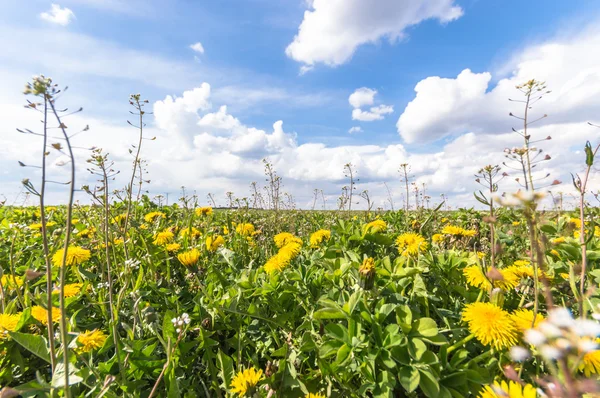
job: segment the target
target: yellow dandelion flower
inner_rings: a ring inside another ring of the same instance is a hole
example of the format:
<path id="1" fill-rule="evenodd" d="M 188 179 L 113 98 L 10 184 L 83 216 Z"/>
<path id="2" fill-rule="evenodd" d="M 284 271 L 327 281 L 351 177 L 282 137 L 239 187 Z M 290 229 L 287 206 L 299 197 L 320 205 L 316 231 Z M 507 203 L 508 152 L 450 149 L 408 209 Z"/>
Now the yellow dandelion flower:
<path id="1" fill-rule="evenodd" d="M 251 236 L 255 231 L 255 226 L 249 223 L 241 223 L 236 225 L 236 233 L 237 233 L 243 236 Z"/>
<path id="2" fill-rule="evenodd" d="M 44 325 L 48 325 L 48 311 L 44 308 L 40 306 L 33 306 L 31 309 L 31 313 L 32 317 Z M 53 323 L 58 323 L 61 317 L 60 314 L 60 309 L 53 306 L 52 313 L 52 317 Z"/>
<path id="3" fill-rule="evenodd" d="M 301 251 L 302 246 L 298 239 L 290 242 L 281 248 L 276 255 L 273 256 L 265 263 L 264 268 L 267 273 L 271 273 L 277 271 L 281 271 L 290 264 L 293 259 L 298 256 Z"/>
<path id="4" fill-rule="evenodd" d="M 31 230 L 41 230 L 42 226 L 42 224 L 40 223 L 34 223 L 30 225 L 27 227 Z"/>
<path id="5" fill-rule="evenodd" d="M 199 230 L 194 227 L 189 227 L 191 228 L 186 228 L 182 230 L 181 229 L 180 236 L 183 238 L 187 238 L 185 237 L 191 236 L 192 238 L 196 238 L 201 236 L 202 234 Z"/>
<path id="6" fill-rule="evenodd" d="M 164 230 L 164 231 L 156 233 L 154 236 L 153 244 L 159 246 L 165 245 L 172 242 L 174 238 L 174 233 L 169 230 Z"/>
<path id="7" fill-rule="evenodd" d="M 557 250 L 553 249 L 550 251 L 550 255 L 551 254 L 557 257 L 560 257 L 560 253 Z"/>
<path id="8" fill-rule="evenodd" d="M 568 280 L 569 280 L 570 276 L 568 273 L 561 273 L 559 274 L 563 279 Z"/>
<path id="9" fill-rule="evenodd" d="M 329 240 L 331 236 L 331 231 L 322 229 L 321 229 L 311 234 L 310 239 L 310 241 L 311 247 L 315 248 L 317 247 L 322 243 Z"/>
<path id="10" fill-rule="evenodd" d="M 86 353 L 96 349 L 100 348 L 104 345 L 106 341 L 108 336 L 102 331 L 96 329 L 92 331 L 87 331 L 78 335 L 76 340 L 78 345 L 77 352 L 80 353 Z"/>
<path id="11" fill-rule="evenodd" d="M 177 258 L 178 258 L 181 263 L 186 266 L 191 266 L 196 265 L 200 257 L 200 252 L 196 249 L 192 249 L 192 250 L 178 254 Z"/>
<path id="12" fill-rule="evenodd" d="M 462 320 L 467 323 L 470 331 L 481 343 L 487 346 L 491 346 L 498 350 L 511 347 L 517 343 L 517 330 L 509 313 L 494 304 L 478 302 L 477 303 L 467 304 L 462 313 Z"/>
<path id="13" fill-rule="evenodd" d="M 225 244 L 224 238 L 219 235 L 218 235 L 211 237 L 212 236 L 207 237 L 206 242 L 206 246 L 207 250 L 211 252 L 215 252 L 217 249 Z"/>
<path id="14" fill-rule="evenodd" d="M 489 290 L 492 286 L 490 281 L 483 273 L 480 267 L 476 265 L 463 268 L 463 273 L 467 280 L 467 283 L 472 286 L 484 290 Z M 499 271 L 503 279 L 494 281 L 494 286 L 508 291 L 515 288 L 519 283 L 519 277 L 509 269 L 500 269 Z"/>
<path id="15" fill-rule="evenodd" d="M 23 278 L 19 276 L 15 276 L 4 274 L 0 279 L 0 283 L 2 287 L 8 290 L 13 290 L 22 286 L 23 284 Z"/>
<path id="16" fill-rule="evenodd" d="M 381 219 L 377 219 L 373 221 L 368 223 L 363 226 L 363 234 L 369 233 L 373 234 L 385 232 L 387 228 L 387 223 Z"/>
<path id="17" fill-rule="evenodd" d="M 513 221 L 512 224 L 514 226 L 518 226 L 522 223 L 518 221 L 517 221 Z"/>
<path id="18" fill-rule="evenodd" d="M 551 243 L 555 245 L 561 244 L 565 242 L 566 240 L 566 238 L 561 236 L 562 237 L 558 237 L 551 240 Z"/>
<path id="19" fill-rule="evenodd" d="M 544 320 L 544 318 L 539 312 L 535 318 L 535 323 L 533 322 L 534 318 L 534 311 L 527 309 L 521 309 L 514 311 L 511 315 L 511 317 L 515 326 L 520 333 L 523 333 L 524 331 L 537 326 L 540 322 Z"/>
<path id="20" fill-rule="evenodd" d="M 96 230 L 96 228 L 94 227 L 89 227 L 91 228 L 86 228 L 78 232 L 77 235 L 78 237 L 87 238 L 89 239 L 90 238 L 95 234 Z"/>
<path id="21" fill-rule="evenodd" d="M 373 273 L 375 270 L 375 264 L 374 259 L 369 257 L 365 259 L 359 268 L 359 273 L 363 275 L 367 275 Z"/>
<path id="22" fill-rule="evenodd" d="M 168 252 L 174 252 L 178 251 L 181 247 L 182 246 L 178 243 L 170 243 L 172 244 L 167 244 L 166 247 L 165 247 Z"/>
<path id="23" fill-rule="evenodd" d="M 280 248 L 284 246 L 291 241 L 295 239 L 296 239 L 294 235 L 290 233 L 286 232 L 282 232 L 277 234 L 273 237 L 275 244 L 278 248 Z"/>
<path id="24" fill-rule="evenodd" d="M 91 256 L 91 252 L 89 250 L 74 246 L 69 246 L 67 250 L 66 261 L 66 265 L 79 265 L 89 260 Z M 64 249 L 60 249 L 53 255 L 52 260 L 53 264 L 58 267 L 62 266 L 63 257 L 64 253 Z"/>
<path id="25" fill-rule="evenodd" d="M 593 374 L 600 374 L 600 350 L 595 350 L 589 352 L 585 354 L 579 366 L 579 370 L 584 372 L 585 376 L 589 378 Z M 600 343 L 600 339 L 596 339 L 596 343 Z"/>
<path id="26" fill-rule="evenodd" d="M 122 238 L 114 238 L 113 243 L 116 245 L 120 245 L 124 244 L 124 239 Z"/>
<path id="27" fill-rule="evenodd" d="M 581 227 L 581 220 L 578 218 L 570 218 L 569 221 L 569 223 L 574 224 L 574 226 L 578 229 L 582 228 Z"/>
<path id="28" fill-rule="evenodd" d="M 476 231 L 474 230 L 468 230 L 461 227 L 451 225 L 447 225 L 441 230 L 442 234 L 465 237 L 471 237 L 476 235 Z"/>
<path id="29" fill-rule="evenodd" d="M 444 235 L 439 233 L 437 233 L 432 236 L 432 242 L 437 243 L 443 242 L 444 238 Z"/>
<path id="30" fill-rule="evenodd" d="M 224 226 L 223 229 L 223 234 L 227 235 L 229 234 L 229 230 L 228 227 Z"/>
<path id="31" fill-rule="evenodd" d="M 67 298 L 73 297 L 79 294 L 83 285 L 82 283 L 74 283 L 72 284 L 66 284 L 64 287 L 64 296 Z M 60 290 L 59 288 L 55 288 L 52 292 L 52 294 L 60 294 Z"/>
<path id="32" fill-rule="evenodd" d="M 159 211 L 155 211 L 153 212 L 148 213 L 144 216 L 144 220 L 149 223 L 151 223 L 155 221 L 155 220 L 159 218 L 163 218 L 166 216 L 165 213 Z"/>
<path id="33" fill-rule="evenodd" d="M 249 393 L 253 393 L 257 384 L 263 379 L 263 372 L 259 369 L 258 371 L 253 368 L 250 368 L 240 372 L 235 376 L 231 382 L 230 391 L 231 393 L 238 394 L 239 397 L 244 397 Z"/>
<path id="34" fill-rule="evenodd" d="M 15 331 L 21 316 L 21 313 L 13 314 L 7 314 L 3 313 L 5 314 L 0 314 L 0 340 L 4 340 L 9 339 L 8 332 Z"/>
<path id="35" fill-rule="evenodd" d="M 127 214 L 119 214 L 121 215 L 114 216 L 112 220 L 112 223 L 115 224 L 119 224 L 119 225 L 123 224 L 127 217 Z"/>
<path id="36" fill-rule="evenodd" d="M 304 397 L 307 398 L 326 398 L 325 395 L 323 395 L 319 393 L 309 393 Z"/>
<path id="37" fill-rule="evenodd" d="M 403 256 L 415 256 L 424 251 L 428 248 L 428 244 L 424 237 L 420 235 L 415 233 L 410 232 L 402 234 L 396 239 L 396 243 L 399 253 Z"/>
<path id="38" fill-rule="evenodd" d="M 200 207 L 195 209 L 195 212 L 196 216 L 207 216 L 212 215 L 213 211 L 213 208 L 209 206 L 205 207 Z"/>
<path id="39" fill-rule="evenodd" d="M 149 227 L 149 225 L 145 223 L 142 224 L 138 227 L 143 230 L 147 230 Z"/>
<path id="40" fill-rule="evenodd" d="M 523 386 L 517 382 L 511 381 L 508 383 L 505 381 L 500 382 L 495 381 L 493 385 L 485 386 L 480 393 L 479 398 L 534 398 L 538 397 L 536 388 L 530 384 Z"/>
<path id="41" fill-rule="evenodd" d="M 449 221 L 448 218 L 444 217 L 441 219 L 441 223 L 445 223 Z"/>

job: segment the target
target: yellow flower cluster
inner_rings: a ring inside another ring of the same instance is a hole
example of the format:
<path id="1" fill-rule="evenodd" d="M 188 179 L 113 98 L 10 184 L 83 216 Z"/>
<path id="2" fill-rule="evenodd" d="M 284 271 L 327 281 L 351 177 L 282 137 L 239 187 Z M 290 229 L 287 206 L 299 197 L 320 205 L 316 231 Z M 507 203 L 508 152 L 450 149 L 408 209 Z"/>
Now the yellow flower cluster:
<path id="1" fill-rule="evenodd" d="M 278 248 L 282 248 L 284 246 L 288 243 L 296 239 L 298 239 L 292 234 L 287 232 L 284 232 L 277 234 L 273 237 L 275 244 Z"/>
<path id="2" fill-rule="evenodd" d="M 73 297 L 79 294 L 83 285 L 82 283 L 74 283 L 72 284 L 66 284 L 64 287 L 64 296 L 67 298 Z M 60 294 L 60 290 L 59 288 L 55 288 L 52 292 L 52 294 Z"/>
<path id="3" fill-rule="evenodd" d="M 457 236 L 464 237 L 471 237 L 476 235 L 476 231 L 474 230 L 468 230 L 461 227 L 451 225 L 447 225 L 442 229 L 441 233 L 447 235 Z"/>
<path id="4" fill-rule="evenodd" d="M 215 252 L 217 249 L 225 244 L 225 241 L 223 237 L 219 235 L 214 235 L 216 236 L 208 236 L 206 239 L 206 247 L 209 252 Z"/>
<path id="5" fill-rule="evenodd" d="M 475 302 L 477 303 L 467 304 L 462 313 L 462 318 L 464 322 L 468 323 L 469 331 L 483 344 L 487 346 L 491 346 L 498 350 L 511 347 L 517 343 L 517 329 L 510 314 L 494 304 L 489 303 Z"/>
<path id="6" fill-rule="evenodd" d="M 0 314 L 0 341 L 8 339 L 8 331 L 15 331 L 21 316 L 21 313 L 13 314 L 9 314 L 3 313 L 5 314 Z"/>
<path id="7" fill-rule="evenodd" d="M 31 313 L 32 317 L 44 325 L 48 325 L 48 311 L 44 308 L 40 306 L 33 306 L 31 309 Z M 58 323 L 61 317 L 60 308 L 52 307 L 52 319 L 53 323 Z"/>
<path id="8" fill-rule="evenodd" d="M 192 238 L 196 238 L 201 236 L 202 234 L 199 230 L 194 227 L 190 227 L 181 230 L 180 235 L 183 238 L 187 238 L 185 237 L 191 236 Z"/>
<path id="9" fill-rule="evenodd" d="M 322 229 L 319 230 L 311 234 L 310 239 L 310 241 L 311 247 L 315 248 L 325 241 L 328 241 L 331 237 L 331 231 Z"/>
<path id="10" fill-rule="evenodd" d="M 585 376 L 589 378 L 593 374 L 600 374 L 600 350 L 595 350 L 589 352 L 585 354 L 578 368 L 579 370 L 584 372 Z M 596 339 L 596 343 L 600 345 L 600 339 Z"/>
<path id="11" fill-rule="evenodd" d="M 522 385 L 514 381 L 507 382 L 503 381 L 499 384 L 496 380 L 493 385 L 485 386 L 480 393 L 479 398 L 537 398 L 537 389 L 533 385 L 529 384 Z"/>
<path id="12" fill-rule="evenodd" d="M 526 332 L 524 331 L 538 326 L 538 324 L 544 320 L 544 317 L 538 313 L 536 317 L 534 323 L 534 311 L 527 309 L 518 309 L 511 314 L 511 318 L 515 326 L 520 333 Z"/>
<path id="13" fill-rule="evenodd" d="M 463 268 L 463 273 L 467 280 L 467 283 L 472 286 L 483 290 L 487 290 L 491 289 L 492 285 L 489 279 L 484 274 L 479 266 L 475 265 Z M 498 270 L 503 279 L 494 281 L 494 286 L 506 291 L 513 289 L 519 284 L 520 280 L 519 276 L 515 274 L 512 270 L 507 268 Z"/>
<path id="14" fill-rule="evenodd" d="M 373 221 L 368 223 L 363 226 L 363 234 L 369 233 L 373 233 L 372 234 L 385 232 L 387 228 L 387 226 L 386 222 L 380 219 L 377 219 Z"/>
<path id="15" fill-rule="evenodd" d="M 243 236 L 252 236 L 255 232 L 255 228 L 253 224 L 247 223 L 241 223 L 236 226 L 236 233 Z"/>
<path id="16" fill-rule="evenodd" d="M 172 242 L 174 238 L 174 235 L 172 231 L 168 230 L 164 230 L 164 231 L 156 233 L 154 236 L 154 240 L 153 243 L 158 246 L 166 245 L 167 244 Z"/>
<path id="17" fill-rule="evenodd" d="M 170 243 L 165 246 L 166 250 L 171 253 L 178 251 L 181 247 L 182 246 L 178 243 Z"/>
<path id="18" fill-rule="evenodd" d="M 402 234 L 396 239 L 396 243 L 399 253 L 403 256 L 415 256 L 424 251 L 428 248 L 428 244 L 424 237 L 416 233 L 409 232 Z"/>
<path id="19" fill-rule="evenodd" d="M 206 207 L 200 207 L 195 209 L 195 212 L 196 216 L 205 216 L 212 215 L 213 211 L 212 207 L 208 206 Z"/>
<path id="20" fill-rule="evenodd" d="M 66 261 L 66 265 L 79 265 L 89 260 L 91 256 L 91 252 L 89 250 L 74 246 L 69 246 L 67 250 Z M 53 255 L 52 260 L 53 264 L 58 267 L 62 266 L 63 259 L 64 253 L 64 249 L 60 249 Z"/>
<path id="21" fill-rule="evenodd" d="M 165 213 L 157 211 L 155 211 L 153 212 L 148 213 L 144 216 L 144 220 L 149 223 L 151 223 L 155 221 L 157 219 L 162 217 L 163 218 L 165 217 Z"/>
<path id="22" fill-rule="evenodd" d="M 370 257 L 365 259 L 359 268 L 359 273 L 362 275 L 367 275 L 372 274 L 375 270 L 375 263 L 373 258 Z"/>
<path id="23" fill-rule="evenodd" d="M 12 275 L 8 275 L 4 274 L 0 279 L 0 283 L 2 287 L 9 290 L 13 290 L 22 286 L 23 284 L 23 278 L 19 276 L 17 276 L 13 277 Z"/>
<path id="24" fill-rule="evenodd" d="M 250 368 L 240 372 L 232 379 L 230 388 L 230 392 L 238 395 L 238 397 L 245 397 L 249 392 L 253 392 L 255 387 L 263 378 L 263 374 L 261 369 L 257 370 Z"/>
<path id="25" fill-rule="evenodd" d="M 77 236 L 83 238 L 90 238 L 95 234 L 96 230 L 96 228 L 94 227 L 89 227 L 91 228 L 86 228 L 82 230 L 77 233 Z"/>
<path id="26" fill-rule="evenodd" d="M 86 353 L 96 349 L 100 348 L 104 345 L 106 341 L 108 336 L 102 331 L 96 329 L 92 331 L 87 331 L 78 335 L 76 340 L 78 345 L 77 352 L 80 353 Z"/>
<path id="27" fill-rule="evenodd" d="M 40 223 L 35 223 L 28 226 L 28 228 L 32 230 L 38 230 L 38 231 L 42 229 L 42 224 Z M 46 227 L 49 228 L 56 226 L 56 222 L 50 221 L 46 223 Z"/>
<path id="28" fill-rule="evenodd" d="M 189 267 L 190 266 L 196 265 L 200 257 L 200 251 L 197 249 L 193 249 L 179 254 L 178 255 L 177 257 L 182 264 Z"/>
<path id="29" fill-rule="evenodd" d="M 280 247 L 278 253 L 273 256 L 265 263 L 264 268 L 266 272 L 270 274 L 276 271 L 281 271 L 290 264 L 291 261 L 300 254 L 302 243 L 301 239 L 297 238 L 292 235 L 291 238 L 286 239 L 286 243 Z"/>

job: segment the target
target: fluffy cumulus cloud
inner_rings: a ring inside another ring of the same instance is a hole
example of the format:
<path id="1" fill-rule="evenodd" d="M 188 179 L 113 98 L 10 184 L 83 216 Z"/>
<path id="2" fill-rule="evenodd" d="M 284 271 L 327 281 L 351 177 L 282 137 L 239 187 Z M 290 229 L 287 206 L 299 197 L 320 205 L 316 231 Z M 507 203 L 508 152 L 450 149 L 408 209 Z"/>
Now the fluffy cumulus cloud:
<path id="1" fill-rule="evenodd" d="M 286 49 L 286 53 L 289 57 L 310 67 L 321 62 L 330 66 L 337 66 L 348 61 L 360 45 L 376 42 L 382 38 L 386 38 L 393 42 L 403 37 L 407 28 L 428 19 L 436 19 L 443 23 L 452 21 L 460 17 L 463 12 L 459 6 L 455 5 L 453 0 L 314 0 L 307 3 L 310 9 L 305 11 L 303 20 L 293 41 Z"/>
<path id="2" fill-rule="evenodd" d="M 199 42 L 197 42 L 189 46 L 194 51 L 200 54 L 204 54 L 205 51 L 203 45 Z"/>
<path id="3" fill-rule="evenodd" d="M 377 91 L 373 89 L 363 87 L 356 90 L 350 95 L 348 100 L 351 106 L 354 108 L 352 114 L 352 119 L 355 120 L 368 122 L 378 120 L 382 120 L 386 114 L 393 113 L 393 106 L 385 105 L 374 106 L 367 110 L 359 109 L 364 106 L 373 105 Z"/>
<path id="4" fill-rule="evenodd" d="M 514 87 L 531 79 L 545 81 L 551 92 L 533 106 L 533 118 L 548 114 L 548 118 L 538 121 L 535 126 L 589 120 L 597 117 L 600 106 L 600 54 L 596 49 L 600 47 L 600 29 L 586 31 L 581 34 L 528 47 L 516 55 L 504 69 L 510 70 L 509 76 L 501 79 L 492 87 L 492 72 L 475 72 L 465 68 L 456 78 L 429 77 L 420 81 L 415 87 L 416 96 L 405 108 L 397 123 L 398 132 L 406 142 L 432 141 L 448 135 L 469 132 L 505 132 L 519 126 L 519 120 L 508 117 L 509 111 L 518 116 L 523 114 L 523 104 L 519 102 L 509 102 L 508 99 L 522 100 L 522 94 Z"/>
<path id="5" fill-rule="evenodd" d="M 40 14 L 40 18 L 46 21 L 63 26 L 67 26 L 75 17 L 74 12 L 70 9 L 64 6 L 64 8 L 57 4 L 51 4 L 51 9 L 47 11 Z"/>
<path id="6" fill-rule="evenodd" d="M 361 127 L 359 126 L 352 126 L 348 131 L 349 134 L 353 134 L 362 132 L 363 131 Z"/>

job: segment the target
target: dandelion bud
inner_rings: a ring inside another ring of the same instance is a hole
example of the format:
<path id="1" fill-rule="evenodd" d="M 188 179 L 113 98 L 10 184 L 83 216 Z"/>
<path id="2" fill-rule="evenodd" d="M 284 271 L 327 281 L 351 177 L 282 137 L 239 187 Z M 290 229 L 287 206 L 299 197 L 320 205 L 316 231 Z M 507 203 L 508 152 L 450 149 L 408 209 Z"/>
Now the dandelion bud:
<path id="1" fill-rule="evenodd" d="M 374 259 L 369 257 L 364 260 L 362 264 L 359 268 L 359 283 L 360 287 L 366 290 L 372 289 L 374 285 L 375 273 L 376 273 Z"/>

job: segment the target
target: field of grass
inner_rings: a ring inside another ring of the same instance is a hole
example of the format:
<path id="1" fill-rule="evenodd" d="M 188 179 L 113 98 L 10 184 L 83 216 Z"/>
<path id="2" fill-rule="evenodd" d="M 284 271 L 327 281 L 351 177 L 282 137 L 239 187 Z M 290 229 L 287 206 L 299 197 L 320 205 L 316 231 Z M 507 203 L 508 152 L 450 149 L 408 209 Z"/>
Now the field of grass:
<path id="1" fill-rule="evenodd" d="M 66 229 L 66 207 L 46 207 L 48 256 L 52 264 L 51 293 L 47 289 L 39 208 L 0 208 L 0 257 L 2 266 L 1 365 L 0 382 L 20 390 L 22 396 L 43 396 L 63 382 L 63 347 L 57 333 L 52 352 L 48 343 L 48 327 L 61 328 L 60 293 L 63 288 L 65 324 L 68 332 L 70 388 L 73 396 L 148 396 L 152 390 L 155 396 L 244 396 L 419 397 L 499 396 L 486 386 L 495 382 L 527 391 L 553 378 L 595 376 L 600 367 L 600 350 L 581 355 L 579 347 L 569 347 L 562 357 L 568 369 L 557 368 L 546 351 L 573 342 L 572 332 L 581 335 L 581 322 L 555 313 L 554 335 L 530 347 L 525 330 L 545 323 L 550 330 L 549 305 L 542 294 L 533 296 L 546 282 L 554 302 L 578 313 L 581 251 L 578 218 L 573 214 L 555 212 L 537 215 L 540 262 L 534 266 L 531 261 L 526 211 L 501 208 L 495 216 L 497 243 L 493 267 L 485 213 L 473 211 L 351 212 L 290 211 L 268 212 L 243 209 L 213 212 L 211 208 L 159 207 L 148 202 L 133 206 L 125 231 L 126 206 L 114 205 L 108 216 L 100 206 L 75 207 L 70 225 L 71 237 L 64 269 L 62 246 Z M 600 228 L 594 227 L 587 247 L 589 285 L 597 285 L 600 275 L 595 263 L 600 256 Z M 598 311 L 595 291 L 580 300 L 587 315 Z M 63 286 L 57 284 L 62 269 L 66 272 Z M 598 325 L 588 320 L 591 335 Z M 46 307 L 52 302 L 51 322 Z M 518 374 L 523 381 L 523 388 L 516 382 Z"/>

